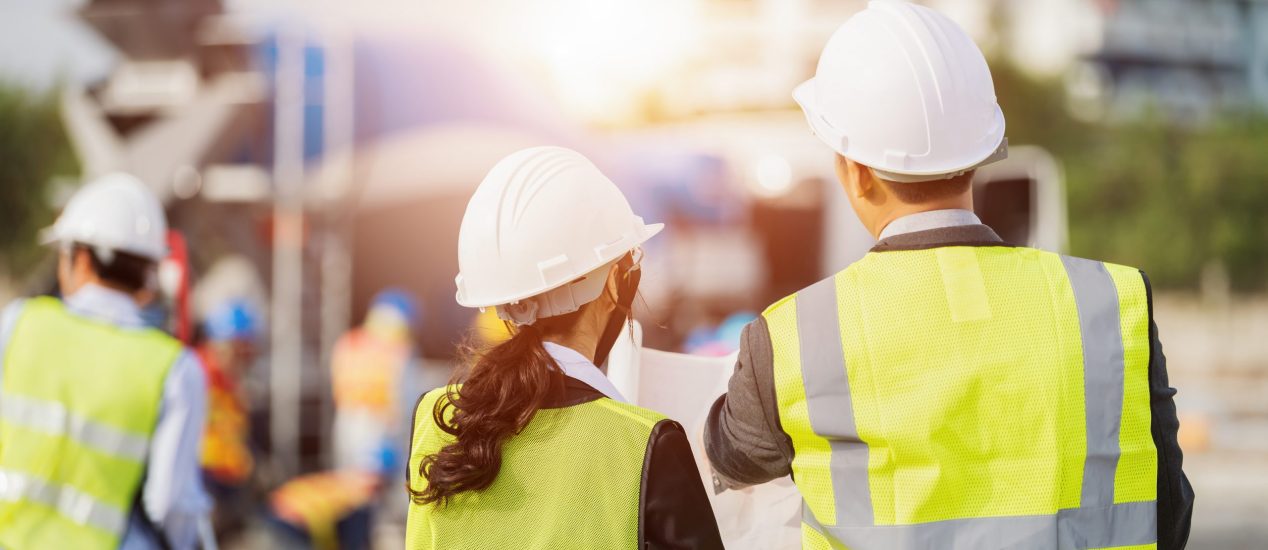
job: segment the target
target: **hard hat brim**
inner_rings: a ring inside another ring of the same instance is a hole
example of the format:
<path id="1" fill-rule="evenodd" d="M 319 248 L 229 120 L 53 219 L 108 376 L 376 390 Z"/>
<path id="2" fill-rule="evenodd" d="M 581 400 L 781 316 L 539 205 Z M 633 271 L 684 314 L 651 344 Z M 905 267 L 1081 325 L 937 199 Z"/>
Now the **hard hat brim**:
<path id="1" fill-rule="evenodd" d="M 162 261 L 170 254 L 170 249 L 164 246 L 157 257 L 153 251 L 146 251 L 136 250 L 129 247 L 121 247 L 110 243 L 96 242 L 92 239 L 62 235 L 56 224 L 40 229 L 37 235 L 37 243 L 42 246 L 59 246 L 63 244 L 78 243 L 85 245 L 121 252 L 140 257 L 157 263 Z"/>
<path id="2" fill-rule="evenodd" d="M 570 278 L 556 283 L 543 285 L 528 291 L 502 297 L 488 298 L 464 299 L 461 292 L 456 293 L 455 298 L 459 305 L 470 308 L 487 308 L 501 306 L 514 303 L 541 295 L 575 282 L 576 278 Z M 629 248 L 622 250 L 618 250 L 619 253 L 605 255 L 579 275 L 583 276 L 587 273 L 616 261 L 626 254 L 647 242 L 661 232 L 665 227 L 664 223 L 643 224 L 641 234 Z"/>
<path id="3" fill-rule="evenodd" d="M 849 137 L 820 114 L 815 97 L 815 78 L 810 78 L 795 88 L 792 95 L 801 109 L 814 135 L 837 154 L 873 169 L 886 180 L 908 183 L 931 181 L 955 176 L 1008 158 L 1008 140 L 1002 133 L 996 146 L 986 154 L 964 165 L 929 171 L 899 170 L 883 166 L 878 162 L 861 158 L 850 152 Z M 997 105 L 997 116 L 1002 122 L 1003 118 L 1002 112 Z"/>

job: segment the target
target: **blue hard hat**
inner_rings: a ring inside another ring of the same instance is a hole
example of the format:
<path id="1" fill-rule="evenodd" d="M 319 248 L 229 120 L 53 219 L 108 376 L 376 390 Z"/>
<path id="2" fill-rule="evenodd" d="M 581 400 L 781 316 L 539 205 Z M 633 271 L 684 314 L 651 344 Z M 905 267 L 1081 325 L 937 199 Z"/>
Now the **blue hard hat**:
<path id="1" fill-rule="evenodd" d="M 253 305 L 244 300 L 231 300 L 216 307 L 206 320 L 204 325 L 208 339 L 215 341 L 240 340 L 256 340 L 259 321 L 259 316 Z"/>
<path id="2" fill-rule="evenodd" d="M 744 311 L 730 315 L 719 326 L 715 334 L 715 339 L 737 350 L 740 344 L 743 328 L 756 319 L 756 315 L 751 312 Z"/>
<path id="3" fill-rule="evenodd" d="M 407 291 L 397 288 L 389 288 L 379 292 L 373 299 L 371 304 L 370 309 L 374 309 L 380 307 L 389 307 L 398 311 L 412 327 L 419 319 L 419 312 L 413 295 Z"/>

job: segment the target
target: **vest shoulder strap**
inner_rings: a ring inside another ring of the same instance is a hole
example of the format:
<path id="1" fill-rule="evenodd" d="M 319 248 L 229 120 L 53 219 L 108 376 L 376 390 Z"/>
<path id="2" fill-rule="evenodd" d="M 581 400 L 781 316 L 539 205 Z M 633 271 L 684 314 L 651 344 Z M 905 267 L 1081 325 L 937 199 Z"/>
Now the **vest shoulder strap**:
<path id="1" fill-rule="evenodd" d="M 74 315 L 67 309 L 63 301 L 49 296 L 39 296 L 24 300 L 18 324 L 34 319 L 38 322 L 49 322 L 68 323 L 82 326 L 86 325 L 112 332 L 117 335 L 145 341 L 148 345 L 162 346 L 165 352 L 170 352 L 173 362 L 176 356 L 184 347 L 183 343 L 170 335 L 158 329 L 150 327 L 140 328 L 122 328 Z"/>

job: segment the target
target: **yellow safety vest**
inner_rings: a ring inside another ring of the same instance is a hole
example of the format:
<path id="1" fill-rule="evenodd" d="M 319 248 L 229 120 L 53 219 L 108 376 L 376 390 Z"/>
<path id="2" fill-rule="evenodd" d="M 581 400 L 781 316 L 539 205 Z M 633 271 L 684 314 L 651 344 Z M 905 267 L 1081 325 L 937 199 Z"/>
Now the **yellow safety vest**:
<path id="1" fill-rule="evenodd" d="M 781 425 L 794 445 L 793 476 L 803 498 L 803 548 L 904 549 L 1155 549 L 1157 453 L 1151 437 L 1148 373 L 1150 354 L 1148 297 L 1142 275 L 1135 269 L 1029 249 L 995 246 L 870 253 L 840 273 L 779 302 L 764 313 L 772 338 L 775 382 Z"/>
<path id="2" fill-rule="evenodd" d="M 654 425 L 665 417 L 649 410 L 603 398 L 577 405 L 539 410 L 523 431 L 504 442 L 501 468 L 494 483 L 484 491 L 459 493 L 445 506 L 409 504 L 406 548 L 452 550 L 505 548 L 528 549 L 638 549 L 639 542 L 640 493 L 648 444 Z M 426 488 L 426 479 L 418 475 L 420 461 L 454 439 L 435 425 L 431 411 L 445 392 L 441 389 L 427 393 L 417 406 L 409 469 L 409 486 L 417 492 Z"/>
<path id="3" fill-rule="evenodd" d="M 15 326 L 5 357 L 0 405 L 0 547 L 12 550 L 56 548 L 117 549 L 127 528 L 129 515 L 144 475 L 146 456 L 157 419 L 166 374 L 182 350 L 180 343 L 155 329 L 126 329 L 72 315 L 54 298 L 38 298 L 27 301 Z"/>

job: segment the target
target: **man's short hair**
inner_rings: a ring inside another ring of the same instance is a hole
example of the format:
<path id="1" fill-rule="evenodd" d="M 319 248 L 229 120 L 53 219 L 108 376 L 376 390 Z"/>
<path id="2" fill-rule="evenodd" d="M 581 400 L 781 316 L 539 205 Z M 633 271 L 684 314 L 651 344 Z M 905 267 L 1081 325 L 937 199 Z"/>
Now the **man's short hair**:
<path id="1" fill-rule="evenodd" d="M 974 174 L 975 173 L 971 171 L 953 178 L 930 181 L 909 183 L 896 182 L 880 179 L 883 183 L 900 202 L 911 204 L 916 204 L 945 199 L 960 195 L 969 191 Z"/>
<path id="2" fill-rule="evenodd" d="M 88 252 L 91 267 L 95 274 L 105 282 L 131 293 L 138 292 L 146 287 L 150 272 L 155 264 L 152 260 L 126 252 L 114 251 L 113 256 L 109 262 L 104 261 L 97 253 L 92 246 L 75 243 L 74 250 L 82 249 Z"/>

